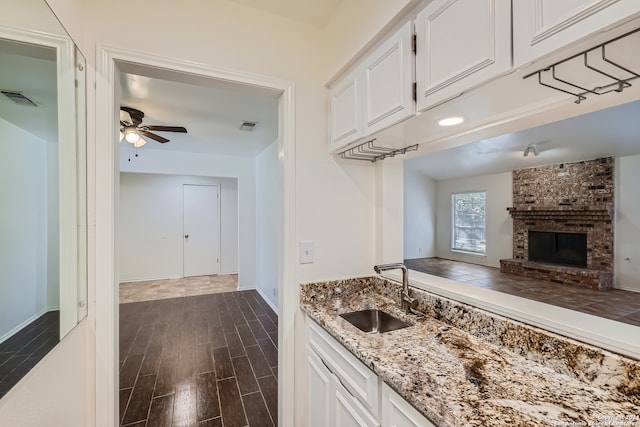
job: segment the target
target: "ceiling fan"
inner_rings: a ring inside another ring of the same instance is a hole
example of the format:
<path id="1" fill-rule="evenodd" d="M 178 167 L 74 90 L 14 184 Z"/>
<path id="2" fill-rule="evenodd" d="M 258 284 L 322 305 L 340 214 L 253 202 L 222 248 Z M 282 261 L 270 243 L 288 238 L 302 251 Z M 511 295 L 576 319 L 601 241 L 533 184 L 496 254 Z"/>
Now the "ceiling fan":
<path id="1" fill-rule="evenodd" d="M 188 133 L 185 127 L 172 126 L 144 125 L 142 123 L 145 114 L 141 111 L 130 107 L 121 106 L 120 111 L 120 121 L 122 137 L 128 142 L 134 145 L 136 148 L 141 147 L 147 142 L 143 137 L 149 138 L 161 143 L 169 142 L 170 140 L 149 131 L 171 132 Z"/>

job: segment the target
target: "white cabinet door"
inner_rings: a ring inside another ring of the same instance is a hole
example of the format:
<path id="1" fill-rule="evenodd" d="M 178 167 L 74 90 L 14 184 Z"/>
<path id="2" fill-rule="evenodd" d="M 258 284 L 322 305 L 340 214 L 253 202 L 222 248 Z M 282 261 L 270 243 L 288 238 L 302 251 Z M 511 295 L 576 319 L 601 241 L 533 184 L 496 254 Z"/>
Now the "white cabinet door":
<path id="1" fill-rule="evenodd" d="M 604 28 L 624 21 L 640 13 L 640 1 L 636 0 L 518 0 L 513 2 L 513 21 L 514 67 L 520 67 L 530 62 Z"/>
<path id="2" fill-rule="evenodd" d="M 330 124 L 330 151 L 333 152 L 363 137 L 363 96 L 361 92 L 362 79 L 362 73 L 360 68 L 354 72 L 346 76 L 334 84 L 329 93 L 329 106 L 330 110 L 329 114 Z"/>
<path id="3" fill-rule="evenodd" d="M 417 96 L 417 109 L 421 111 L 447 100 L 502 74 L 511 69 L 511 2 L 507 0 L 434 0 L 419 13 L 416 19 L 417 49 L 416 64 Z"/>
<path id="4" fill-rule="evenodd" d="M 382 396 L 381 409 L 382 427 L 435 427 L 435 424 L 432 423 L 419 412 L 385 383 L 382 387 Z"/>
<path id="5" fill-rule="evenodd" d="M 308 397 L 309 401 L 308 408 L 308 427 L 331 427 L 332 397 L 333 392 L 332 389 L 332 374 L 313 351 L 309 351 L 308 360 Z"/>
<path id="6" fill-rule="evenodd" d="M 334 395 L 333 396 L 334 400 L 333 404 L 334 408 L 334 423 L 330 426 L 341 427 L 377 427 L 381 425 L 363 406 L 355 397 L 351 395 L 347 389 L 343 386 L 335 375 L 332 374 Z"/>
<path id="7" fill-rule="evenodd" d="M 415 114 L 415 109 L 412 92 L 414 62 L 412 48 L 412 23 L 408 22 L 397 32 L 385 40 L 383 44 L 367 57 L 363 64 L 364 70 L 364 103 L 365 133 L 370 134 L 399 122 Z"/>

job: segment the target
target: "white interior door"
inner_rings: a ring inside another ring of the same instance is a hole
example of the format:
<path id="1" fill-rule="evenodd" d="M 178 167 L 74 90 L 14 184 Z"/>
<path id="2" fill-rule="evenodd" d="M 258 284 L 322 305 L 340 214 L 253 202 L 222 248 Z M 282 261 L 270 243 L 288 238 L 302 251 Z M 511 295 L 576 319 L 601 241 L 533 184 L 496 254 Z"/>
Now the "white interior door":
<path id="1" fill-rule="evenodd" d="M 184 196 L 183 203 L 184 208 L 183 231 L 183 273 L 185 277 L 219 274 L 219 248 L 220 244 L 219 233 L 219 200 L 218 185 L 183 185 L 183 192 Z"/>

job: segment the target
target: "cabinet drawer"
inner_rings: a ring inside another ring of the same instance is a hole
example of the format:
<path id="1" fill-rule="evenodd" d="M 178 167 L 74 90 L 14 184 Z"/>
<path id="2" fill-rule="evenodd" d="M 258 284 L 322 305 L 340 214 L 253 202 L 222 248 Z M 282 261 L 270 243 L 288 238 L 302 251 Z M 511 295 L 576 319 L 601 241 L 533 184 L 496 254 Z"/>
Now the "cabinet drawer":
<path id="1" fill-rule="evenodd" d="M 309 347 L 316 352 L 331 371 L 338 377 L 340 381 L 349 392 L 359 400 L 374 416 L 378 417 L 379 413 L 379 380 L 376 374 L 354 356 L 318 325 L 312 321 L 309 324 Z"/>

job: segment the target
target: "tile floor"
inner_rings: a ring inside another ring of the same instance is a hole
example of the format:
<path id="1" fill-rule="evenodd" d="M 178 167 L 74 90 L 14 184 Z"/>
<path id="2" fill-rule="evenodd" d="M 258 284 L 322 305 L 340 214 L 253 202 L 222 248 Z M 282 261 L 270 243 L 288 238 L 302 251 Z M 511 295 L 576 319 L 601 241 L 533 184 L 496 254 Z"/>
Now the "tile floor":
<path id="1" fill-rule="evenodd" d="M 21 379 L 59 342 L 60 328 L 59 311 L 49 311 L 0 344 L 0 399 Z"/>
<path id="2" fill-rule="evenodd" d="M 231 274 L 229 275 L 217 275 L 190 277 L 178 279 L 171 279 L 131 282 L 125 282 L 120 284 L 119 302 L 124 303 L 146 301 L 171 298 L 191 296 L 233 291 L 237 290 L 238 284 L 238 274 Z"/>
<path id="3" fill-rule="evenodd" d="M 498 268 L 483 266 L 438 258 L 405 259 L 405 264 L 408 268 L 430 274 L 534 300 L 626 323 L 640 326 L 640 293 L 615 289 L 607 291 L 598 291 L 559 284 L 518 276 L 501 273 Z"/>
<path id="4" fill-rule="evenodd" d="M 120 425 L 141 427 L 184 426 L 260 427 L 277 425 L 277 316 L 257 292 L 252 290 L 230 292 L 120 304 Z"/>

